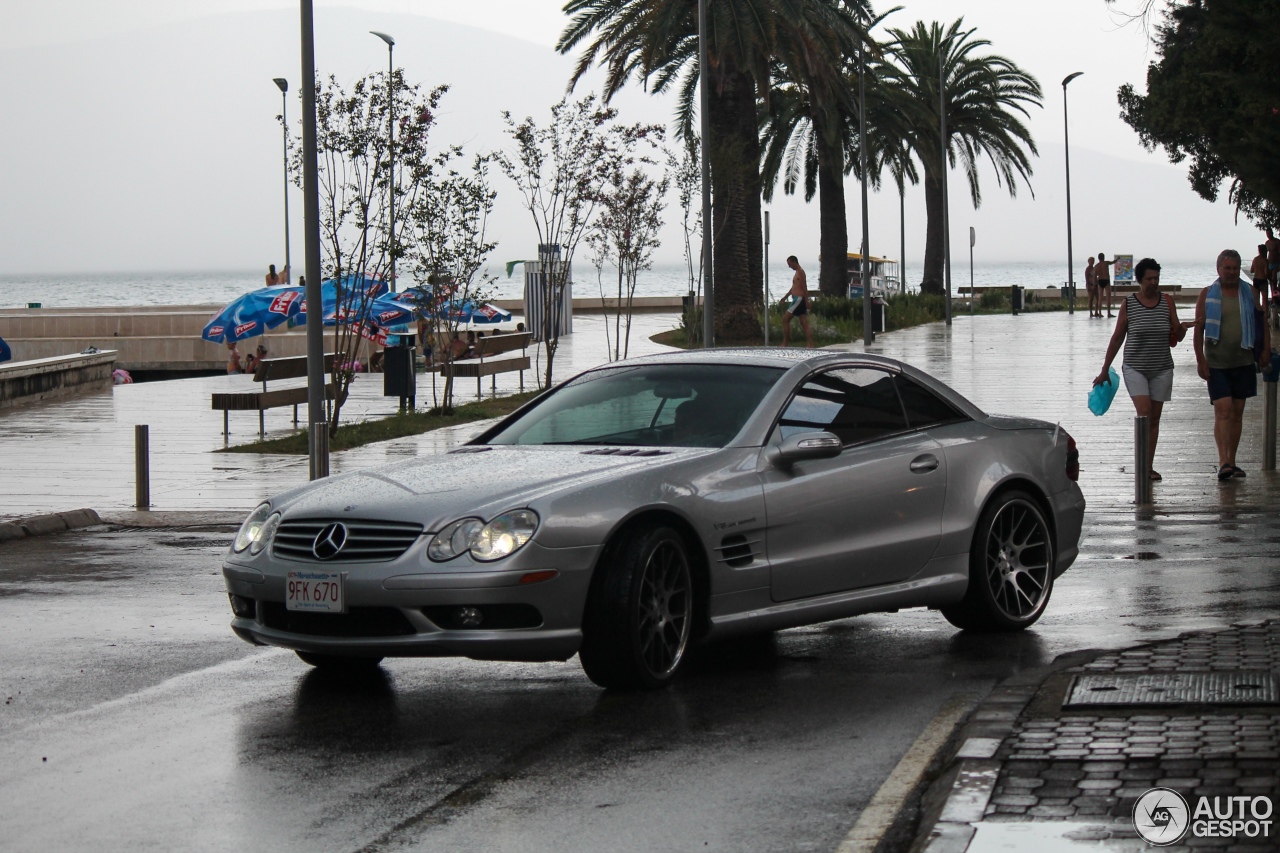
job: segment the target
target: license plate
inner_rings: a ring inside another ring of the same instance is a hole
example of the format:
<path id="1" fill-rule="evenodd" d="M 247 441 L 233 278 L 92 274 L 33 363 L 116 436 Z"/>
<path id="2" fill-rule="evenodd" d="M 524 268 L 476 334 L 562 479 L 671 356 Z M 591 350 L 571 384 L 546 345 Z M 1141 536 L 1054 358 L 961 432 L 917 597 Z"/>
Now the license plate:
<path id="1" fill-rule="evenodd" d="M 286 609 L 293 611 L 340 613 L 345 612 L 344 583 L 343 573 L 339 572 L 304 571 L 291 571 L 287 574 L 286 597 Z"/>

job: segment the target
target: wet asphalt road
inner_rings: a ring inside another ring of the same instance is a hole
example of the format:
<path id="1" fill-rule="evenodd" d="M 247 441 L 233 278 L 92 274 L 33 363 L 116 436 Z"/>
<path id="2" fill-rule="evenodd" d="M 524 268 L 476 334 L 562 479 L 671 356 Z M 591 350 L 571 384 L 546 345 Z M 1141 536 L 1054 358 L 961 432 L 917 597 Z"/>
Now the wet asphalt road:
<path id="1" fill-rule="evenodd" d="M 576 663 L 531 665 L 419 660 L 389 660 L 378 677 L 358 683 L 328 681 L 286 652 L 253 648 L 233 637 L 219 567 L 231 530 L 93 530 L 0 544 L 0 850 L 171 850 L 726 851 L 833 850 L 922 728 L 957 694 L 984 695 L 1000 678 L 1081 648 L 1113 647 L 1274 614 L 1280 602 L 1280 573 L 1273 566 L 1280 525 L 1273 513 L 1234 507 L 1144 521 L 1127 512 L 1090 513 L 1081 561 L 1060 580 L 1048 613 L 1032 632 L 1012 637 L 966 637 L 928 611 L 856 618 L 705 651 L 674 689 L 647 695 L 605 695 L 587 681 Z"/>

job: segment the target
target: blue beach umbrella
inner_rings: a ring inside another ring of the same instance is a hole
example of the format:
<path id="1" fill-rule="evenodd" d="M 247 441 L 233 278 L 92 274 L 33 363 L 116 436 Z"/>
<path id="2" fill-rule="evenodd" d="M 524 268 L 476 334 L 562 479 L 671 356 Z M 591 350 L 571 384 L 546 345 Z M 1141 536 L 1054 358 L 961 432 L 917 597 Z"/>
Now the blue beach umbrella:
<path id="1" fill-rule="evenodd" d="M 321 283 L 323 320 L 325 326 L 343 325 L 372 321 L 381 315 L 386 315 L 389 322 L 397 322 L 391 314 L 405 317 L 398 322 L 406 322 L 411 313 L 402 305 L 392 300 L 387 293 L 388 288 L 385 280 L 366 275 L 359 277 L 352 275 L 343 277 L 341 300 L 336 283 L 332 278 Z M 290 326 L 305 326 L 308 318 L 305 304 L 289 318 Z"/>
<path id="2" fill-rule="evenodd" d="M 512 317 L 511 313 L 487 302 L 482 303 L 471 300 L 450 300 L 439 304 L 429 289 L 417 287 L 408 289 L 392 296 L 395 300 L 412 306 L 417 316 L 425 318 L 437 317 L 462 323 L 485 324 L 495 324 L 510 321 Z"/>
<path id="3" fill-rule="evenodd" d="M 216 343 L 227 343 L 236 342 L 259 335 L 282 324 L 301 311 L 303 300 L 303 289 L 296 285 L 282 285 L 259 289 L 243 295 L 232 302 L 210 320 L 202 330 L 202 339 Z"/>
<path id="4" fill-rule="evenodd" d="M 0 362 L 8 361 L 13 357 L 9 345 L 0 337 Z"/>

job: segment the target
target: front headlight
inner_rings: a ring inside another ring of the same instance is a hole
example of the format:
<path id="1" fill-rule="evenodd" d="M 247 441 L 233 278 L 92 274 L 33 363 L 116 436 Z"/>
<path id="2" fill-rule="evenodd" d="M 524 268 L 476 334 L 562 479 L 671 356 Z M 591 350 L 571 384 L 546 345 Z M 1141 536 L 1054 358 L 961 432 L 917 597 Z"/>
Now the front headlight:
<path id="1" fill-rule="evenodd" d="M 250 544 L 248 549 L 250 554 L 255 556 L 263 551 L 269 545 L 279 526 L 281 519 L 281 513 L 274 513 L 267 520 L 260 529 L 257 536 Z"/>
<path id="2" fill-rule="evenodd" d="M 530 540 L 536 531 L 539 521 L 537 514 L 530 510 L 516 510 L 499 515 L 486 524 L 475 518 L 462 519 L 448 525 L 436 535 L 428 546 L 428 556 L 434 561 L 447 561 L 469 551 L 476 560 L 486 562 L 501 559 L 515 552 Z"/>
<path id="3" fill-rule="evenodd" d="M 269 503 L 263 503 L 254 510 L 241 526 L 232 547 L 233 553 L 241 553 L 258 541 L 268 517 L 271 513 L 271 507 Z M 252 553 L 257 553 L 262 549 L 260 548 Z"/>

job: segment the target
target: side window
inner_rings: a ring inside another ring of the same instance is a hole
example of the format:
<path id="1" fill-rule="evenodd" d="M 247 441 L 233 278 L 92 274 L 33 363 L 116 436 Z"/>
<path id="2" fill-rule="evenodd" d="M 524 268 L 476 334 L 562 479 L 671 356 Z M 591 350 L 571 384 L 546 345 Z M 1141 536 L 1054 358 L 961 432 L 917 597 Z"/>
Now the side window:
<path id="1" fill-rule="evenodd" d="M 899 375 L 896 380 L 906 413 L 909 425 L 913 430 L 958 420 L 963 417 L 954 407 L 920 384 L 904 376 Z"/>
<path id="2" fill-rule="evenodd" d="M 797 393 L 780 420 L 779 429 L 782 439 L 797 433 L 825 430 L 837 435 L 846 446 L 905 431 L 907 423 L 891 374 L 867 367 L 832 371 L 810 378 Z"/>

